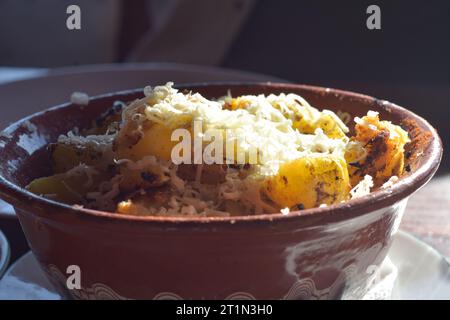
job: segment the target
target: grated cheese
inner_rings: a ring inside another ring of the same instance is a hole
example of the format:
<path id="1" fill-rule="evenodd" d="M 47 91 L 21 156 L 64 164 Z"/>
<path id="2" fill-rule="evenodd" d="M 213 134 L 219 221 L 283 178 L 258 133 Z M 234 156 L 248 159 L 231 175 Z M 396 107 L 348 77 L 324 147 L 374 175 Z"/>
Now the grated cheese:
<path id="1" fill-rule="evenodd" d="M 381 187 L 382 189 L 391 188 L 399 179 L 399 177 L 397 176 L 393 176 L 389 178 L 389 180 L 384 183 Z"/>
<path id="2" fill-rule="evenodd" d="M 307 108 L 307 112 L 317 119 L 321 112 L 310 106 L 300 96 L 292 94 L 276 96 L 272 95 L 244 96 L 239 98 L 246 102 L 246 109 L 228 110 L 223 107 L 228 98 L 216 101 L 209 100 L 197 93 L 193 94 L 183 94 L 172 87 L 172 82 L 164 86 L 146 87 L 144 92 L 146 97 L 140 101 L 145 105 L 145 114 L 147 119 L 173 128 L 189 126 L 194 121 L 201 121 L 204 131 L 209 129 L 232 130 L 237 149 L 245 151 L 247 158 L 251 150 L 258 150 L 258 165 L 255 173 L 262 176 L 270 176 L 276 174 L 281 164 L 301 157 L 328 154 L 343 156 L 348 139 L 332 139 L 325 135 L 321 129 L 317 129 L 313 134 L 303 134 L 292 127 L 294 111 L 299 108 Z M 347 131 L 349 130 L 342 121 L 338 120 L 338 125 Z M 273 108 L 274 104 L 278 105 L 281 109 Z M 288 116 L 284 115 L 282 111 L 287 112 Z M 137 108 L 138 104 L 133 107 Z"/>
<path id="3" fill-rule="evenodd" d="M 352 199 L 364 196 L 370 193 L 370 189 L 374 186 L 373 179 L 370 175 L 365 175 L 363 179 L 350 191 L 350 194 Z"/>
<path id="4" fill-rule="evenodd" d="M 71 103 L 83 106 L 87 106 L 89 103 L 89 97 L 86 93 L 80 92 L 73 92 L 71 95 L 70 99 Z"/>
<path id="5" fill-rule="evenodd" d="M 227 96 L 214 100 L 207 99 L 198 93 L 183 93 L 172 87 L 174 83 L 170 82 L 163 86 L 149 87 L 144 88 L 144 98 L 135 101 L 123 108 L 122 115 L 124 122 L 132 120 L 137 132 L 142 138 L 146 122 L 158 123 L 173 129 L 180 128 L 188 128 L 195 121 L 201 121 L 203 132 L 212 129 L 232 132 L 231 136 L 223 135 L 236 143 L 236 149 L 244 151 L 247 159 L 253 149 L 258 151 L 258 162 L 245 170 L 228 166 L 223 181 L 214 186 L 202 184 L 201 180 L 204 173 L 204 164 L 198 164 L 195 169 L 193 181 L 184 180 L 177 175 L 178 166 L 170 161 L 161 160 L 151 154 L 136 161 L 129 159 L 116 159 L 117 155 L 113 149 L 114 142 L 121 138 L 120 131 L 109 132 L 105 135 L 95 135 L 81 136 L 76 128 L 66 135 L 61 135 L 58 139 L 58 143 L 81 145 L 98 150 L 118 168 L 125 168 L 143 172 L 153 168 L 165 175 L 165 186 L 170 188 L 170 195 L 163 206 L 153 207 L 129 200 L 124 200 L 119 203 L 119 207 L 130 208 L 130 214 L 166 216 L 229 216 L 233 213 L 224 210 L 228 204 L 238 205 L 239 214 L 257 214 L 279 212 L 287 216 L 290 212 L 290 208 L 278 208 L 271 202 L 267 200 L 261 190 L 262 180 L 277 174 L 281 164 L 304 157 L 318 157 L 329 155 L 343 158 L 349 150 L 354 156 L 354 163 L 368 156 L 362 144 L 347 137 L 330 138 L 319 127 L 312 133 L 305 134 L 294 128 L 293 124 L 301 113 L 306 122 L 315 123 L 324 115 L 330 116 L 342 132 L 348 133 L 349 129 L 335 113 L 329 110 L 320 111 L 310 105 L 305 99 L 295 94 L 246 95 L 236 98 L 243 107 L 230 110 L 229 105 L 234 102 L 230 91 Z M 82 202 L 84 206 L 106 210 L 116 211 L 118 195 L 122 199 L 121 184 L 125 177 L 119 170 L 109 181 L 101 182 L 96 191 L 88 193 Z M 374 185 L 372 177 L 367 175 L 350 192 L 349 197 L 356 198 L 369 194 Z M 94 168 L 81 164 L 65 174 L 86 174 L 87 180 L 85 186 L 91 186 L 93 182 L 92 176 L 98 173 Z M 79 93 L 74 93 L 71 98 L 73 103 L 88 104 L 89 96 Z M 373 125 L 356 116 L 355 123 L 369 127 Z M 399 178 L 392 177 L 382 187 L 386 188 L 392 186 Z M 134 191 L 144 197 L 147 191 L 141 188 Z M 369 110 L 367 117 L 378 117 L 378 113 Z M 319 206 L 326 207 L 326 203 Z"/>

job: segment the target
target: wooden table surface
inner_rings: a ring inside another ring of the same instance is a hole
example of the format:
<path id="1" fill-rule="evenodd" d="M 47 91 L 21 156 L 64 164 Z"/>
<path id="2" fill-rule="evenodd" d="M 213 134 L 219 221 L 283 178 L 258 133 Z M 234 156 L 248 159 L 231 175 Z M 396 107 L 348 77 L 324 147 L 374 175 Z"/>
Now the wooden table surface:
<path id="1" fill-rule="evenodd" d="M 450 172 L 444 172 L 431 180 L 429 184 L 410 197 L 400 228 L 416 236 L 420 239 L 432 246 L 449 259 L 450 259 Z"/>

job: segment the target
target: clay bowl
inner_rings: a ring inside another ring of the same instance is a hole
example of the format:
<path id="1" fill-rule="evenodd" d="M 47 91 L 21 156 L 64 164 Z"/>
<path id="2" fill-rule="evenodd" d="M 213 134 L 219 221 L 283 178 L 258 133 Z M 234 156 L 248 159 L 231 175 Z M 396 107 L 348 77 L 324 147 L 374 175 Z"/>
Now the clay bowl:
<path id="1" fill-rule="evenodd" d="M 88 107 L 70 104 L 58 106 L 16 122 L 4 131 L 0 139 L 0 195 L 14 206 L 32 251 L 57 290 L 66 297 L 79 298 L 198 299 L 337 299 L 360 298 L 364 295 L 376 269 L 384 259 L 400 222 L 408 197 L 424 185 L 437 170 L 442 154 L 442 144 L 434 128 L 420 117 L 405 109 L 388 102 L 355 93 L 302 85 L 260 83 L 256 84 L 201 84 L 182 87 L 197 91 L 210 98 L 225 95 L 230 88 L 233 95 L 290 92 L 300 94 L 316 107 L 332 109 L 348 120 L 366 114 L 368 110 L 378 111 L 382 118 L 401 125 L 409 132 L 412 142 L 409 146 L 407 164 L 412 169 L 398 181 L 393 188 L 376 191 L 367 196 L 336 205 L 294 212 L 286 216 L 280 214 L 222 218 L 167 218 L 126 216 L 68 206 L 29 193 L 23 187 L 35 178 L 50 174 L 49 156 L 45 149 L 46 145 L 75 126 L 85 127 L 116 100 L 129 101 L 143 96 L 142 90 L 126 91 L 92 98 Z M 67 268 L 76 264 L 81 270 L 81 287 L 69 289 L 65 282 L 76 283 Z"/>

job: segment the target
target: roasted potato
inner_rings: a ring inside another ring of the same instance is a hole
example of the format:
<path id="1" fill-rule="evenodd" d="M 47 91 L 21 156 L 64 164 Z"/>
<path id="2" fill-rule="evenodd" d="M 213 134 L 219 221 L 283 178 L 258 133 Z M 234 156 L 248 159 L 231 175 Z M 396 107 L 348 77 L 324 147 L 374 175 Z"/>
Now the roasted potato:
<path id="1" fill-rule="evenodd" d="M 319 118 L 315 123 L 314 126 L 317 128 L 321 128 L 325 134 L 329 137 L 334 139 L 338 139 L 342 138 L 346 136 L 344 131 L 343 130 L 338 124 L 335 118 L 331 115 L 322 113 L 322 114 Z"/>
<path id="2" fill-rule="evenodd" d="M 105 148 L 100 148 L 94 144 L 64 143 L 59 142 L 50 145 L 53 169 L 54 173 L 63 173 L 81 164 L 95 167 L 101 170 L 105 170 L 113 161 L 113 157 L 112 150 Z"/>
<path id="3" fill-rule="evenodd" d="M 30 192 L 47 197 L 53 200 L 60 201 L 68 204 L 83 203 L 84 196 L 89 192 L 96 190 L 99 182 L 106 178 L 104 175 L 94 174 L 89 178 L 86 174 L 79 173 L 81 174 L 58 174 L 47 177 L 44 177 L 33 180 L 27 187 Z"/>
<path id="4" fill-rule="evenodd" d="M 347 198 L 350 186 L 347 165 L 343 158 L 332 156 L 319 156 L 315 157 L 306 157 L 291 161 L 281 165 L 276 176 L 268 178 L 264 183 L 264 190 L 267 196 L 281 208 L 309 208 L 316 207 L 322 204 L 328 205 L 339 202 Z"/>
<path id="5" fill-rule="evenodd" d="M 351 160 L 352 156 L 350 152 L 345 155 L 349 160 L 349 169 L 352 186 L 356 185 L 365 175 L 369 175 L 373 178 L 375 187 L 379 187 L 392 176 L 399 176 L 403 173 L 404 165 L 404 146 L 410 141 L 407 132 L 403 130 L 400 126 L 394 125 L 388 121 L 380 121 L 377 113 L 371 113 L 358 120 L 355 129 L 356 135 L 351 139 L 363 145 L 366 153 L 362 160 L 354 161 Z"/>
<path id="6" fill-rule="evenodd" d="M 171 137 L 174 129 L 171 128 L 158 123 L 152 123 L 148 120 L 142 128 L 139 137 L 135 132 L 134 135 L 137 136 L 134 144 L 126 141 L 120 140 L 121 134 L 117 142 L 117 153 L 119 158 L 130 159 L 136 161 L 148 155 L 153 155 L 160 159 L 166 160 L 170 160 L 173 147 L 179 143 L 178 141 L 171 141 Z M 123 137 L 127 133 L 122 133 Z"/>
<path id="7" fill-rule="evenodd" d="M 331 138 L 337 139 L 345 137 L 347 131 L 344 123 L 336 117 L 331 115 L 331 113 L 326 111 L 320 111 L 310 106 L 300 106 L 295 101 L 292 105 L 286 104 L 282 106 L 276 102 L 272 102 L 272 106 L 280 111 L 286 118 L 290 118 L 293 122 L 292 127 L 298 130 L 302 133 L 309 134 L 313 134 L 317 128 L 321 128 L 326 135 Z M 249 106 L 250 102 L 244 98 L 236 98 L 230 99 L 225 103 L 224 107 L 230 110 L 245 109 Z"/>

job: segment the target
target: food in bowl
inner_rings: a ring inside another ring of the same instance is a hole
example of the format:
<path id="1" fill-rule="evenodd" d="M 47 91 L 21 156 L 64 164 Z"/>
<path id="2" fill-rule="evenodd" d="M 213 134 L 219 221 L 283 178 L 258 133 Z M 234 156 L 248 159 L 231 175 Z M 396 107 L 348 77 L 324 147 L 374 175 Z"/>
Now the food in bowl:
<path id="1" fill-rule="evenodd" d="M 51 155 L 46 148 L 75 127 L 82 129 L 92 127 L 92 121 L 109 110 L 115 101 L 132 101 L 143 98 L 142 89 L 117 92 L 90 98 L 88 107 L 82 103 L 85 99 L 51 108 L 18 121 L 4 130 L 0 136 L 0 196 L 13 205 L 33 254 L 55 288 L 62 296 L 79 299 L 342 299 L 359 299 L 363 297 L 375 275 L 371 272 L 381 265 L 397 230 L 409 196 L 426 184 L 436 171 L 442 156 L 442 145 L 436 131 L 426 120 L 406 109 L 391 103 L 360 94 L 333 89 L 294 84 L 267 83 L 239 84 L 209 84 L 188 85 L 178 88 L 200 93 L 208 99 L 226 96 L 228 88 L 234 96 L 291 93 L 298 94 L 320 109 L 329 109 L 340 115 L 362 116 L 371 110 L 378 112 L 380 118 L 401 126 L 407 132 L 411 142 L 405 145 L 403 175 L 389 188 L 372 189 L 369 194 L 330 206 L 272 214 L 210 217 L 189 215 L 181 216 L 142 216 L 93 210 L 82 206 L 68 205 L 29 192 L 25 187 L 38 177 L 51 176 L 54 172 L 50 165 Z M 80 289 L 67 288 L 67 267 L 77 264 L 82 271 Z M 354 136 L 351 130 L 347 135 Z"/>
<path id="2" fill-rule="evenodd" d="M 145 97 L 131 102 L 116 102 L 97 119 L 93 119 L 91 127 L 80 130 L 76 128 L 59 137 L 57 142 L 49 144 L 48 149 L 51 154 L 53 175 L 34 179 L 26 188 L 32 192 L 57 201 L 120 214 L 151 216 L 230 216 L 281 213 L 337 204 L 367 194 L 373 189 L 390 187 L 404 173 L 405 145 L 410 142 L 407 132 L 398 125 L 380 119 L 378 112 L 370 111 L 364 116 L 355 118 L 355 125 L 350 129 L 333 111 L 316 109 L 298 94 L 288 93 L 232 96 L 232 92 L 216 99 L 208 99 L 196 92 L 176 90 L 171 82 L 161 86 L 144 88 Z"/>

